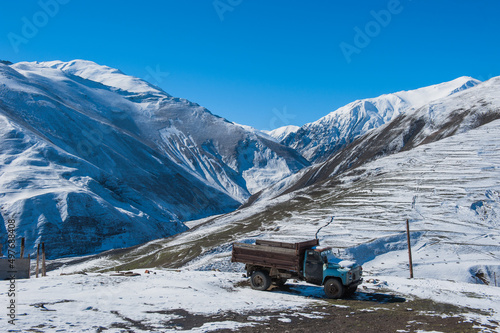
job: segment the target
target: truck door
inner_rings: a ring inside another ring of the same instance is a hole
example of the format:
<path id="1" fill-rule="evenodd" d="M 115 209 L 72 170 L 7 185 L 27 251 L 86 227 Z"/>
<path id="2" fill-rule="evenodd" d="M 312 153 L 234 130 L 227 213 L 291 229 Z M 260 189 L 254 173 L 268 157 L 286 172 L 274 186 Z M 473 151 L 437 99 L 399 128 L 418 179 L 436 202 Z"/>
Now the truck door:
<path id="1" fill-rule="evenodd" d="M 321 285 L 323 278 L 323 261 L 321 257 L 320 253 L 313 250 L 306 250 L 305 273 L 305 277 L 308 282 L 316 284 Z"/>

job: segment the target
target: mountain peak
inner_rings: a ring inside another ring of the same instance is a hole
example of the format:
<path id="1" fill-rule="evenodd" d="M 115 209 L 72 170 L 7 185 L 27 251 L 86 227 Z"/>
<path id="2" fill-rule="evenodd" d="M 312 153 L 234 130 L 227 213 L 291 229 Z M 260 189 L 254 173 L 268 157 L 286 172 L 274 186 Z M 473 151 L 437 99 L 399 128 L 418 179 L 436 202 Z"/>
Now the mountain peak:
<path id="1" fill-rule="evenodd" d="M 310 164 L 291 148 L 279 144 L 255 129 L 234 123 L 213 114 L 204 107 L 181 98 L 172 97 L 141 79 L 126 75 L 117 69 L 83 60 L 68 61 L 24 62 L 11 65 L 0 64 L 0 165 L 0 189 L 9 195 L 0 196 L 0 205 L 8 216 L 19 216 L 19 236 L 26 234 L 27 248 L 33 249 L 39 238 L 51 243 L 50 257 L 87 254 L 112 248 L 131 246 L 159 237 L 167 237 L 187 229 L 181 222 L 234 210 L 254 193 Z M 6 244 L 4 223 L 0 215 L 0 243 Z"/>
<path id="2" fill-rule="evenodd" d="M 108 66 L 98 64 L 92 61 L 76 59 L 67 62 L 59 61 L 40 62 L 37 64 L 45 67 L 58 69 L 69 74 L 73 75 L 96 82 L 121 90 L 137 93 L 152 93 L 163 94 L 169 96 L 166 92 L 142 79 L 124 74 L 122 71 Z"/>
<path id="3" fill-rule="evenodd" d="M 417 109 L 424 105 L 436 100 L 470 88 L 480 83 L 480 81 L 468 76 L 463 76 L 456 79 L 446 82 L 412 90 L 406 91 L 400 91 L 393 94 L 403 99 L 406 102 L 411 105 L 411 108 Z"/>

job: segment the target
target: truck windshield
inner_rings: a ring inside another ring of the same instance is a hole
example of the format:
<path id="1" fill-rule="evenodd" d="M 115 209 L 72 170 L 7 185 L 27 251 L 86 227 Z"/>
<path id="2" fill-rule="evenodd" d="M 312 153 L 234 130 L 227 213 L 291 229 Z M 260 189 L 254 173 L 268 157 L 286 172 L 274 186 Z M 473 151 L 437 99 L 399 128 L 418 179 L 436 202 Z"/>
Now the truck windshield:
<path id="1" fill-rule="evenodd" d="M 321 252 L 321 255 L 324 262 L 326 261 L 330 263 L 335 263 L 337 264 L 342 261 L 342 260 L 338 258 L 332 253 L 331 249 L 328 249 Z"/>

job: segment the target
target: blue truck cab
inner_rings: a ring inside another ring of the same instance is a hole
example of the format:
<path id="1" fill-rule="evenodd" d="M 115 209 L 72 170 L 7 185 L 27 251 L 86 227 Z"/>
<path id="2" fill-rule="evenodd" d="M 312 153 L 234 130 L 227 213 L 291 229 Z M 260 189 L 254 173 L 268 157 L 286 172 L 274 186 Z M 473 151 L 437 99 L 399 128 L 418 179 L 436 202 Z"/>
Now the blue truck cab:
<path id="1" fill-rule="evenodd" d="M 306 281 L 310 283 L 323 286 L 328 297 L 337 298 L 353 294 L 362 282 L 362 267 L 354 262 L 337 258 L 329 247 L 314 246 L 310 249 L 306 250 L 303 262 L 303 275 Z"/>

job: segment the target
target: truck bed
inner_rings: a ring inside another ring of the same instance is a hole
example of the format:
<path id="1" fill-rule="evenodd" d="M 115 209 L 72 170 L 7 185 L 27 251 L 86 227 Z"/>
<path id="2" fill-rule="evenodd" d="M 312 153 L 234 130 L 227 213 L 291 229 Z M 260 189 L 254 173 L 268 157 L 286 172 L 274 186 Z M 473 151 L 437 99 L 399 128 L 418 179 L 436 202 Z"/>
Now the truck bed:
<path id="1" fill-rule="evenodd" d="M 305 250 L 318 244 L 318 240 L 315 239 L 310 241 L 295 243 L 289 243 L 261 240 L 257 240 L 256 244 L 236 243 L 233 244 L 232 258 L 231 262 L 240 262 L 249 265 L 269 267 L 297 272 L 299 272 L 301 268 L 301 264 L 303 259 Z"/>

